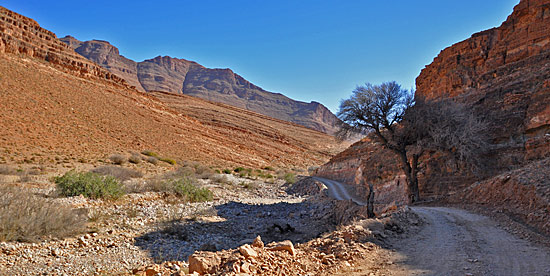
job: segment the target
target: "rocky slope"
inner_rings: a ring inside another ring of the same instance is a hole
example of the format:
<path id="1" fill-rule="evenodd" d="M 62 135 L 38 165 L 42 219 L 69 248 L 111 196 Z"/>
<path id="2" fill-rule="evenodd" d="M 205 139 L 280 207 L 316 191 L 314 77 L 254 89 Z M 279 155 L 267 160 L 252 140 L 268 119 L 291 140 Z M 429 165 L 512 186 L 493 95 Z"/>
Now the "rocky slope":
<path id="1" fill-rule="evenodd" d="M 173 97 L 166 103 L 151 95 L 131 89 L 127 82 L 74 52 L 71 48 L 56 38 L 54 34 L 40 27 L 35 21 L 0 7 L 0 46 L 0 122 L 0 163 L 49 163 L 98 162 L 117 152 L 152 150 L 170 158 L 202 161 L 209 165 L 230 166 L 237 165 L 254 167 L 271 166 L 291 167 L 298 166 L 305 168 L 326 161 L 338 145 L 333 138 L 325 134 L 294 124 L 272 118 L 252 112 L 183 95 Z M 177 108 L 179 101 L 183 105 L 194 103 L 181 109 Z M 211 111 L 217 114 L 213 120 Z"/>
<path id="2" fill-rule="evenodd" d="M 416 96 L 432 100 L 453 98 L 474 107 L 479 116 L 488 122 L 491 144 L 489 149 L 487 178 L 508 170 L 520 167 L 550 155 L 550 0 L 522 0 L 514 9 L 514 11 L 500 27 L 481 32 L 442 51 L 421 73 L 417 80 L 417 89 Z M 381 203 L 389 203 L 401 200 L 403 191 L 397 187 L 396 179 L 400 173 L 392 158 L 392 153 L 377 148 L 372 141 L 367 140 L 359 143 L 338 155 L 318 170 L 317 175 L 364 187 L 368 182 L 374 182 L 380 197 L 385 199 Z M 425 165 L 420 181 L 421 197 L 441 196 L 461 189 L 474 182 L 478 176 L 467 172 L 454 172 L 445 166 L 445 161 L 436 155 L 424 160 Z M 394 187 L 386 192 L 383 187 Z"/>
<path id="3" fill-rule="evenodd" d="M 74 49 L 78 53 L 124 79 L 138 90 L 143 91 L 158 91 L 187 94 L 208 100 L 227 104 L 256 112 L 279 119 L 300 124 L 310 128 L 330 134 L 336 131 L 338 120 L 325 106 L 316 102 L 307 103 L 293 100 L 281 94 L 268 92 L 253 84 L 229 69 L 210 69 L 191 61 L 162 56 L 140 62 L 135 62 L 120 55 L 117 48 L 105 41 L 95 40 L 83 42 L 69 36 L 60 39 Z"/>

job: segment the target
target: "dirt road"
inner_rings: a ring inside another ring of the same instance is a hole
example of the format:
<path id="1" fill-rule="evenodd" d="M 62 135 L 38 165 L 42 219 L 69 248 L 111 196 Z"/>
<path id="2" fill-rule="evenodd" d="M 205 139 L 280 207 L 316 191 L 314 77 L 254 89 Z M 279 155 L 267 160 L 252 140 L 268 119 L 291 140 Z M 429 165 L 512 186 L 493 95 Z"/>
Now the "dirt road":
<path id="1" fill-rule="evenodd" d="M 389 275 L 550 275 L 550 253 L 547 248 L 540 247 L 518 238 L 499 228 L 497 224 L 487 217 L 474 214 L 459 209 L 440 207 L 412 207 L 413 211 L 420 215 L 427 223 L 419 233 L 395 244 L 395 254 L 392 266 L 387 267 Z"/>
<path id="2" fill-rule="evenodd" d="M 313 180 L 314 179 L 321 182 L 327 186 L 329 192 L 329 196 L 330 196 L 338 200 L 351 200 L 357 204 L 360 205 L 366 205 L 366 202 L 362 201 L 360 198 L 356 197 L 350 193 L 347 186 L 346 185 L 333 180 L 323 178 L 319 177 L 313 177 Z"/>

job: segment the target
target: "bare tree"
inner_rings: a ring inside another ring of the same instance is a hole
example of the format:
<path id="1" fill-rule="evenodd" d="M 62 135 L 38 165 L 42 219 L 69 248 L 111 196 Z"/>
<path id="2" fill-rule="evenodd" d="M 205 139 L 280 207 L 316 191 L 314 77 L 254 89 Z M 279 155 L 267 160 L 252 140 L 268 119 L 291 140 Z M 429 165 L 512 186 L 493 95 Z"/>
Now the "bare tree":
<path id="1" fill-rule="evenodd" d="M 419 159 L 425 153 L 431 151 L 442 151 L 448 153 L 455 160 L 474 168 L 480 165 L 479 158 L 481 151 L 485 146 L 484 124 L 462 105 L 452 101 L 428 102 L 420 99 L 414 100 L 414 92 L 403 89 L 395 82 L 387 82 L 380 85 L 367 84 L 356 88 L 349 99 L 343 100 L 337 116 L 344 122 L 337 136 L 343 137 L 355 133 L 372 133 L 381 143 L 384 147 L 395 153 L 406 177 L 410 202 L 419 201 L 418 175 L 419 169 Z"/>

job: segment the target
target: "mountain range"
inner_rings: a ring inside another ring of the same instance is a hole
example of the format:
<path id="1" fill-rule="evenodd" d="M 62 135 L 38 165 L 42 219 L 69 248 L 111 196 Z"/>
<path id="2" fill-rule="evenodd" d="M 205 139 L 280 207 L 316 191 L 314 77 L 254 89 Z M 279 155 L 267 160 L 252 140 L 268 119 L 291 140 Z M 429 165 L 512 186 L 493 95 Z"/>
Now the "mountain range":
<path id="1" fill-rule="evenodd" d="M 119 50 L 108 42 L 100 40 L 80 41 L 70 35 L 60 39 L 81 55 L 93 62 L 100 65 L 114 74 L 124 79 L 138 90 L 150 92 L 156 91 L 190 95 L 211 101 L 223 103 L 249 110 L 275 118 L 299 124 L 325 133 L 332 134 L 337 130 L 339 119 L 324 106 L 316 101 L 308 103 L 294 100 L 279 93 L 269 92 L 251 83 L 230 69 L 210 69 L 192 61 L 164 56 L 158 56 L 152 59 L 137 62 L 120 55 Z"/>

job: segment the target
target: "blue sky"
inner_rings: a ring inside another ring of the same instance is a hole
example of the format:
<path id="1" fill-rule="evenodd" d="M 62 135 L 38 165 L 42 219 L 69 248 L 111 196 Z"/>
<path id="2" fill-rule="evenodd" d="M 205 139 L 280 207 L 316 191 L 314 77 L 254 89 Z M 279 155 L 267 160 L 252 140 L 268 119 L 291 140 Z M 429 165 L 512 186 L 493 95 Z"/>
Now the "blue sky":
<path id="1" fill-rule="evenodd" d="M 192 60 L 211 68 L 230 68 L 253 83 L 269 91 L 282 93 L 297 100 L 321 102 L 336 113 L 341 99 L 347 98 L 355 87 L 366 82 L 377 83 L 394 80 L 408 88 L 413 87 L 420 70 L 426 65 L 443 49 L 480 31 L 500 25 L 512 11 L 519 0 L 396 0 L 388 1 L 366 0 L 329 0 L 323 1 L 301 0 L 280 0 L 274 1 L 252 0 L 112 1 L 85 1 L 3 0 L 0 5 L 37 20 L 41 26 L 54 32 L 60 37 L 70 34 L 81 40 L 99 39 L 108 41 L 119 48 L 122 55 L 138 61 L 164 55 Z"/>

